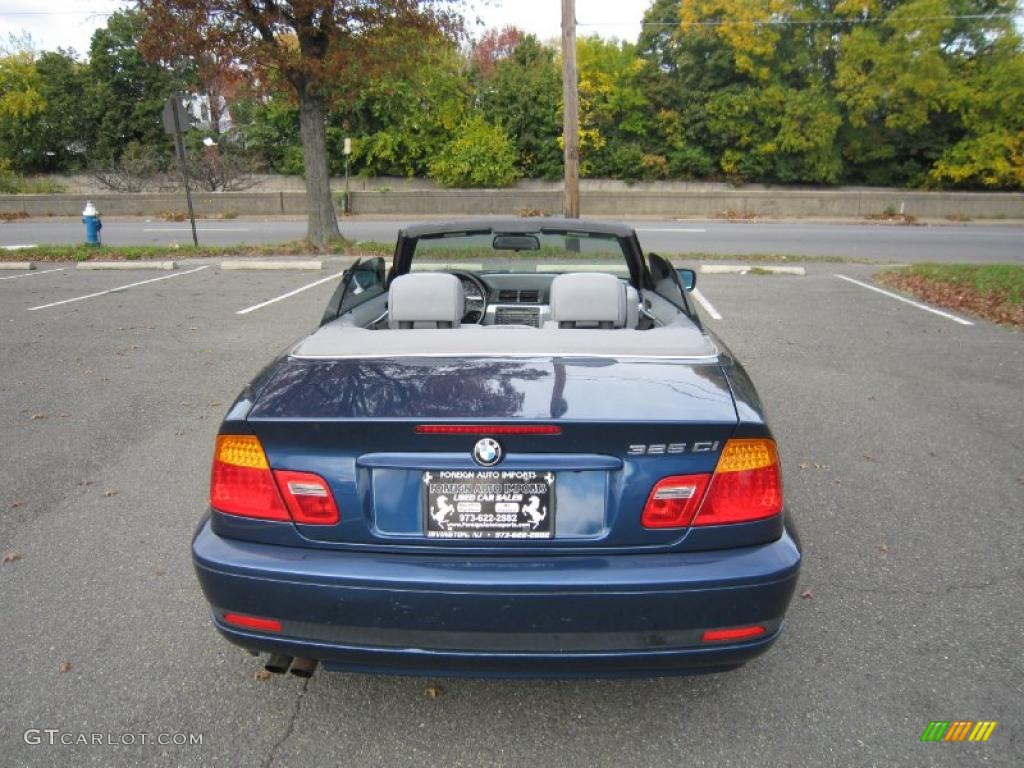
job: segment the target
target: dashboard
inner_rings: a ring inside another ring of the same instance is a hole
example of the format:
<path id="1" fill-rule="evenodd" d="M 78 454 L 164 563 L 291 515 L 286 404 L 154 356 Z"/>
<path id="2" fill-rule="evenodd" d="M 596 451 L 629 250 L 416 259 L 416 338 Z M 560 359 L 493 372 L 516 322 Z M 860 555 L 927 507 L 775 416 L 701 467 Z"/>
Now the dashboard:
<path id="1" fill-rule="evenodd" d="M 548 302 L 551 281 L 555 275 L 515 274 L 490 274 L 485 277 L 469 272 L 452 270 L 453 274 L 460 280 L 465 298 L 466 310 L 462 322 L 466 324 L 501 325 L 522 325 L 540 327 L 549 315 Z"/>

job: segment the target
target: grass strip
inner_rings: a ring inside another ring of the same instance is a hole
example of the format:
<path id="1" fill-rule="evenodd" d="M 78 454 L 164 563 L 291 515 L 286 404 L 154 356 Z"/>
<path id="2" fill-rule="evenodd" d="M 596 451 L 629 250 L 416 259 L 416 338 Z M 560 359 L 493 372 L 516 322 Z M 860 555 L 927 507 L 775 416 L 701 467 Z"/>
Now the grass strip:
<path id="1" fill-rule="evenodd" d="M 989 264 L 981 265 L 924 263 L 882 272 L 875 276 L 875 281 L 913 295 L 930 303 L 957 311 L 972 314 L 997 323 L 1017 327 L 1024 327 L 1024 265 L 1008 264 Z"/>

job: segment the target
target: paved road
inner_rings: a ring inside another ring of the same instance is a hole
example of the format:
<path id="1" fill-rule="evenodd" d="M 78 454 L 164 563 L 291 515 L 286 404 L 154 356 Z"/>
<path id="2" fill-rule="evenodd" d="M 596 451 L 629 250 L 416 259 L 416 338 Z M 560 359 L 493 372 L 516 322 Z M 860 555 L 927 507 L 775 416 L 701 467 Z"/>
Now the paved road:
<path id="1" fill-rule="evenodd" d="M 214 267 L 33 312 L 29 309 L 165 274 L 59 271 L 0 281 L 0 428 L 5 436 L 0 494 L 0 550 L 16 550 L 22 559 L 0 564 L 0 630 L 5 663 L 0 676 L 0 763 L 11 765 L 609 766 L 1019 766 L 1024 764 L 1024 660 L 1021 653 L 1024 509 L 1024 341 L 1020 333 L 985 324 L 962 325 L 837 278 L 871 279 L 869 267 L 814 265 L 806 278 L 704 276 L 699 286 L 723 319 L 708 322 L 748 365 L 773 418 L 785 463 L 787 502 L 799 522 L 807 559 L 799 591 L 814 595 L 794 602 L 783 638 L 772 652 L 733 674 L 649 681 L 497 682 L 322 674 L 305 683 L 293 677 L 254 680 L 258 662 L 216 636 L 189 562 L 188 541 L 206 499 L 209 460 L 218 421 L 242 383 L 272 355 L 315 325 L 332 286 L 330 282 L 246 315 L 235 312 L 319 279 L 314 273 L 222 273 Z M 104 734 L 202 733 L 200 746 L 70 746 L 26 745 L 22 734 L 29 728 Z M 992 719 L 1000 722 L 987 744 L 923 744 L 918 740 L 929 720 Z M 432 682 L 445 689 L 438 699 L 423 694 Z"/>
<path id="2" fill-rule="evenodd" d="M 861 224 L 823 224 L 799 222 L 764 222 L 752 223 L 653 221 L 636 221 L 645 249 L 668 253 L 707 252 L 726 254 L 765 253 L 836 256 L 891 262 L 942 261 L 965 262 L 1024 262 L 1024 227 L 1006 225 L 926 226 L 904 226 Z M 201 243 L 216 244 L 280 242 L 304 237 L 305 220 L 288 218 L 198 222 Z M 106 219 L 102 235 L 105 243 L 119 245 L 190 243 L 190 224 L 138 219 Z M 83 227 L 79 220 L 54 218 L 0 223 L 0 245 L 44 243 L 75 243 L 83 240 Z M 411 223 L 414 219 L 382 220 L 353 218 L 342 222 L 343 233 L 351 239 L 392 242 L 399 227 Z"/>

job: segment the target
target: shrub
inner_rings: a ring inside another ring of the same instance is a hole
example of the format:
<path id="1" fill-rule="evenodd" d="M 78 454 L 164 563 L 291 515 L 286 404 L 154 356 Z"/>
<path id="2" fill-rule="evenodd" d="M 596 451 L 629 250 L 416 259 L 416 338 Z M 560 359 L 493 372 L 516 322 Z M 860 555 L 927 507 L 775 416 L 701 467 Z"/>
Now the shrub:
<path id="1" fill-rule="evenodd" d="M 429 176 L 439 184 L 446 187 L 507 187 L 515 183 L 520 176 L 516 166 L 517 157 L 515 147 L 503 129 L 487 123 L 482 116 L 473 116 L 461 125 L 452 141 L 445 145 L 429 166 Z"/>

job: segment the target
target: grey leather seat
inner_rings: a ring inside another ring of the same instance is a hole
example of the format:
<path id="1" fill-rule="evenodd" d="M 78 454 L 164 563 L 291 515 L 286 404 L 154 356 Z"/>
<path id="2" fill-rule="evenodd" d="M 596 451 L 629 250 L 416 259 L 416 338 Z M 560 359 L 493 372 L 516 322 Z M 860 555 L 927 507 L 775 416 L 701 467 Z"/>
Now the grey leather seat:
<path id="1" fill-rule="evenodd" d="M 456 276 L 446 273 L 410 273 L 395 278 L 390 285 L 388 297 L 388 327 L 394 329 L 429 328 L 458 328 L 465 311 L 465 303 L 462 285 Z"/>
<path id="2" fill-rule="evenodd" d="M 550 291 L 550 325 L 561 328 L 605 328 L 610 329 L 635 327 L 638 317 L 638 296 L 636 290 L 613 275 L 605 273 L 567 273 L 559 275 L 552 280 Z"/>

